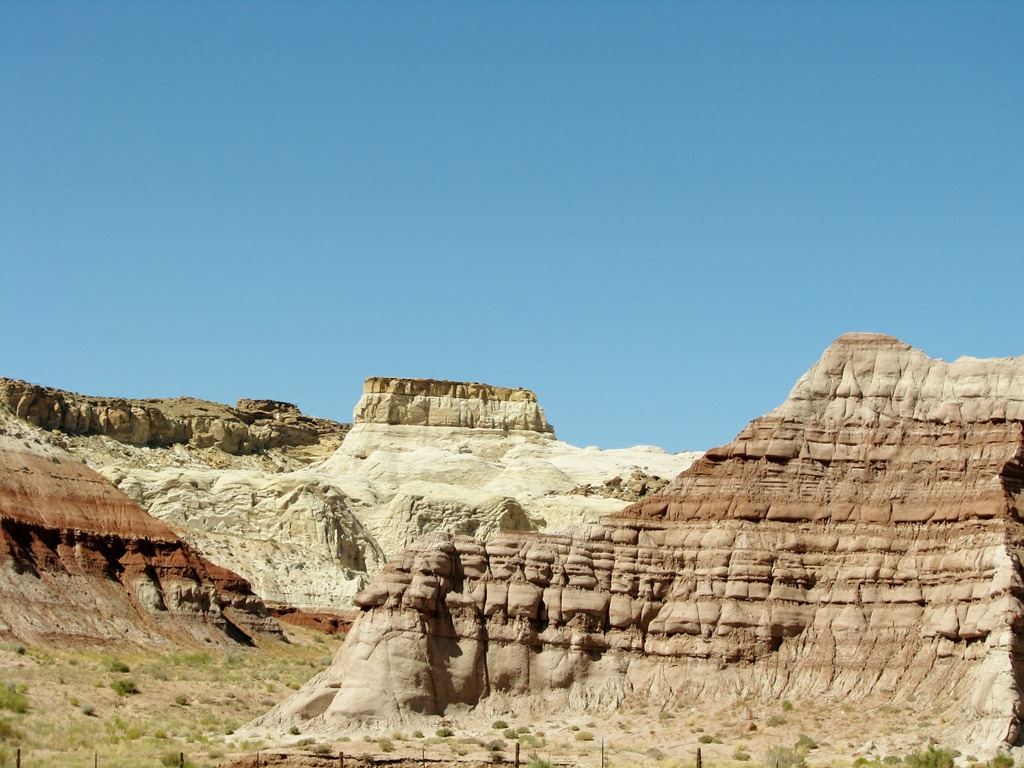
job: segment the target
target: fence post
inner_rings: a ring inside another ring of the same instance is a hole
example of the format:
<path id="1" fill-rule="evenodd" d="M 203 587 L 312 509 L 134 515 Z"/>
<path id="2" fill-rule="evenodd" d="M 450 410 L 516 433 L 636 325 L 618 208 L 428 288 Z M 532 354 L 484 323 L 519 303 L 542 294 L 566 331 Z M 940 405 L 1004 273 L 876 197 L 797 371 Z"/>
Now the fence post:
<path id="1" fill-rule="evenodd" d="M 701 749 L 697 747 L 696 760 L 696 768 L 702 768 L 702 758 Z"/>
<path id="2" fill-rule="evenodd" d="M 17 749 L 16 758 L 16 764 L 17 768 L 21 768 L 21 749 L 19 748 Z"/>
<path id="3" fill-rule="evenodd" d="M 604 744 L 604 740 L 602 737 L 601 742 L 601 761 L 600 768 L 605 768 L 605 761 Z"/>
<path id="4" fill-rule="evenodd" d="M 344 768 L 344 760 L 345 756 L 343 751 L 339 751 L 339 768 Z"/>
<path id="5" fill-rule="evenodd" d="M 180 768 L 184 768 L 185 764 L 184 752 L 180 752 L 179 755 L 179 764 Z"/>
<path id="6" fill-rule="evenodd" d="M 520 744 L 518 739 L 515 744 L 515 768 L 519 768 L 520 764 Z"/>

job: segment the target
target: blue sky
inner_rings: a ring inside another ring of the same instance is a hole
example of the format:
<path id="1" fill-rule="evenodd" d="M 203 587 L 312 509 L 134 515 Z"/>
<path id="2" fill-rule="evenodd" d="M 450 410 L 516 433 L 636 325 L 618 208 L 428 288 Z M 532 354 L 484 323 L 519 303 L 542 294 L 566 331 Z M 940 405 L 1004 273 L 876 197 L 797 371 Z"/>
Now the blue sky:
<path id="1" fill-rule="evenodd" d="M 583 445 L 657 444 L 669 450 L 703 449 L 729 441 L 749 420 L 773 408 L 835 337 L 853 330 L 891 333 L 937 357 L 1023 355 L 1020 302 L 1024 260 L 1024 3 L 1016 2 L 11 2 L 0 0 L 0 143 L 1 375 L 91 394 L 132 397 L 274 398 L 295 402 L 307 413 L 347 421 L 368 374 L 458 379 L 534 389 L 561 439 Z"/>

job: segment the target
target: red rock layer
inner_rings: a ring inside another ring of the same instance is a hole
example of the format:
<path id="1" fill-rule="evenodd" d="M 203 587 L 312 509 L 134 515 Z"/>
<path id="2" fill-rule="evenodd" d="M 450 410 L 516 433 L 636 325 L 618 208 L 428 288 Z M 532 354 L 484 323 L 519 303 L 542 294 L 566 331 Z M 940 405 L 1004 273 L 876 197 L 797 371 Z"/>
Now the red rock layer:
<path id="1" fill-rule="evenodd" d="M 904 523 L 1018 518 L 1024 472 L 1024 359 L 937 361 L 890 337 L 851 333 L 839 339 L 797 384 L 784 405 L 749 424 L 731 444 L 711 450 L 660 494 L 624 510 L 617 518 L 669 521 L 742 519 L 750 521 Z"/>
<path id="2" fill-rule="evenodd" d="M 278 626 L 242 578 L 201 558 L 167 526 L 149 515 L 103 478 L 63 450 L 49 443 L 41 433 L 4 415 L 0 429 L 0 634 L 31 642 L 100 642 L 119 641 L 148 645 L 180 641 L 251 642 L 255 634 L 280 634 Z"/>

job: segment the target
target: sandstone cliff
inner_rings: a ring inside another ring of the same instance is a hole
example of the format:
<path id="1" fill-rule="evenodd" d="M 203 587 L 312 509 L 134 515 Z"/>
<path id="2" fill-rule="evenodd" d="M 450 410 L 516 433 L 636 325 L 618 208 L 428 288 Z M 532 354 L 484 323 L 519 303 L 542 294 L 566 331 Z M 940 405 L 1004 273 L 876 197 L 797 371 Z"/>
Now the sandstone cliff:
<path id="1" fill-rule="evenodd" d="M 816 700 L 854 702 L 875 696 L 944 718 L 946 743 L 979 752 L 1014 743 L 1020 737 L 1024 579 L 1021 568 L 1024 359 L 942 363 L 890 337 L 854 334 L 840 338 L 797 384 L 784 405 L 748 426 L 732 444 L 710 452 L 677 478 L 665 492 L 563 535 L 501 534 L 485 542 L 451 534 L 431 533 L 391 560 L 379 577 L 354 599 L 363 610 L 332 666 L 250 729 L 280 733 L 297 724 L 304 734 L 335 734 L 364 721 L 388 723 L 423 714 L 450 713 L 516 696 L 516 707 L 599 709 L 640 697 L 661 705 L 697 698 L 812 696 Z"/>
<path id="2" fill-rule="evenodd" d="M 242 574 L 264 600 L 315 610 L 343 610 L 387 558 L 424 533 L 435 529 L 485 538 L 506 530 L 542 530 L 596 519 L 654 491 L 696 458 L 696 454 L 671 455 L 651 447 L 605 451 L 578 448 L 556 440 L 532 392 L 481 384 L 370 378 L 355 411 L 355 427 L 304 416 L 294 406 L 274 401 L 240 400 L 237 408 L 186 398 L 141 401 L 91 397 L 0 379 L 0 404 L 34 424 L 53 430 L 53 437 L 212 560 Z M 366 423 L 376 412 L 405 423 Z"/>
<path id="3" fill-rule="evenodd" d="M 0 407 L 33 425 L 74 435 L 102 435 L 123 443 L 163 447 L 184 444 L 197 448 L 216 448 L 228 454 L 243 455 L 262 452 L 273 448 L 311 446 L 330 440 L 336 446 L 349 426 L 305 416 L 292 404 L 269 400 L 239 400 L 237 408 L 191 398 L 136 400 L 85 396 L 0 377 Z"/>
<path id="4" fill-rule="evenodd" d="M 49 440 L 48 436 L 0 411 L 0 636 L 37 643 L 60 642 L 159 644 L 183 642 L 250 642 L 256 634 L 280 637 L 280 630 L 261 601 L 250 591 L 248 583 L 236 574 L 202 559 L 164 524 L 147 514 L 106 480 Z"/>
<path id="5" fill-rule="evenodd" d="M 401 424 L 419 426 L 461 427 L 508 430 L 525 430 L 553 434 L 553 428 L 548 424 L 533 392 L 525 389 L 511 389 L 476 383 L 415 379 L 370 377 L 365 382 L 363 395 L 355 408 L 354 423 Z"/>

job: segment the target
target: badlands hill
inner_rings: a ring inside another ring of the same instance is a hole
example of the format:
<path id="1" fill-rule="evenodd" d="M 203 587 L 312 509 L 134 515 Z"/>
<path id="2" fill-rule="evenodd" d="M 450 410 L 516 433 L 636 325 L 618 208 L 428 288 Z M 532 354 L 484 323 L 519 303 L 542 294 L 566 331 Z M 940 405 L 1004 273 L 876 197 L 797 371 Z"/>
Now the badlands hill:
<path id="1" fill-rule="evenodd" d="M 640 700 L 661 707 L 687 707 L 704 697 L 713 701 L 807 699 L 848 704 L 880 700 L 900 706 L 908 719 L 927 716 L 943 722 L 943 743 L 979 754 L 1019 741 L 1024 678 L 1021 496 L 1024 479 L 1024 358 L 942 362 L 890 337 L 852 333 L 837 340 L 797 383 L 783 406 L 751 423 L 731 444 L 707 453 L 663 491 L 591 524 L 561 533 L 507 532 L 484 541 L 454 532 L 430 532 L 397 555 L 354 601 L 363 610 L 331 667 L 250 728 L 253 733 L 331 736 L 371 723 L 383 727 L 412 718 L 478 709 L 601 710 Z"/>
<path id="2" fill-rule="evenodd" d="M 148 646 L 201 642 L 250 644 L 256 635 L 280 637 L 280 630 L 261 601 L 251 591 L 247 582 L 236 574 L 203 559 L 164 523 L 153 518 L 120 491 L 50 439 L 49 435 L 0 410 L 0 637 L 34 643 L 130 644 Z"/>
<path id="3" fill-rule="evenodd" d="M 150 513 L 170 526 L 207 558 L 244 576 L 263 600 L 303 609 L 335 611 L 352 607 L 352 598 L 387 560 L 424 533 L 435 530 L 486 538 L 504 531 L 547 530 L 594 520 L 658 491 L 698 456 L 688 453 L 671 455 L 650 446 L 606 451 L 577 447 L 557 440 L 533 392 L 474 383 L 372 377 L 367 379 L 351 425 L 305 416 L 294 405 L 270 400 L 242 400 L 234 407 L 194 399 L 132 400 L 86 396 L 0 378 L 0 407 L 29 424 L 52 431 L 50 436 Z"/>

